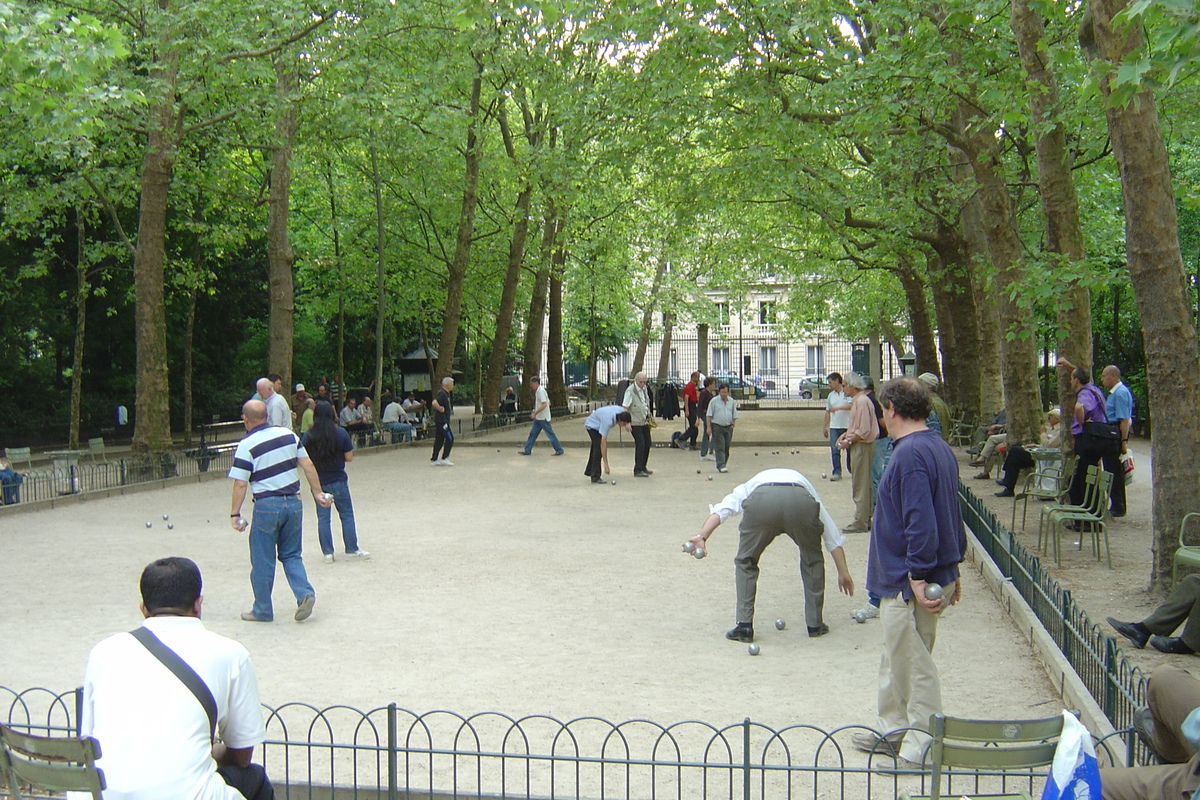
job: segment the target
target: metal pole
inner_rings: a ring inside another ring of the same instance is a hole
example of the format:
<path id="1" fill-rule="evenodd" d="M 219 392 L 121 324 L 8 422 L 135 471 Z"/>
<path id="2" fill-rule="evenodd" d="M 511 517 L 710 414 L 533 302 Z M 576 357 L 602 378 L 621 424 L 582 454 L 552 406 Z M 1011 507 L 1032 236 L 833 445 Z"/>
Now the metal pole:
<path id="1" fill-rule="evenodd" d="M 387 767 L 388 771 L 388 800 L 396 800 L 398 791 L 397 758 L 397 709 L 396 702 L 391 702 L 387 707 L 388 737 Z"/>
<path id="2" fill-rule="evenodd" d="M 750 800 L 751 792 L 751 774 L 750 751 L 750 717 L 745 717 L 743 725 L 743 800 Z"/>

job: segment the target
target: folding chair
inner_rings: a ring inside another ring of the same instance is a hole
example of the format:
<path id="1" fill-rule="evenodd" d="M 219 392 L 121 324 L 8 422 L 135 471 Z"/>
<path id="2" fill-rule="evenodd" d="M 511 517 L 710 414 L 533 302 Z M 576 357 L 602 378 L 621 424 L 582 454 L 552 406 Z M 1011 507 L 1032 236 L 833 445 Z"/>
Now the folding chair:
<path id="1" fill-rule="evenodd" d="M 6 725 L 0 723 L 0 774 L 8 786 L 8 790 L 12 800 L 22 800 L 21 785 L 44 791 L 76 791 L 89 793 L 98 800 L 106 786 L 102 770 L 95 766 L 95 761 L 100 758 L 100 746 L 95 738 L 48 738 L 19 733 Z"/>
<path id="2" fill-rule="evenodd" d="M 93 463 L 107 463 L 104 438 L 102 437 L 98 437 L 88 439 L 88 450 L 87 454 L 91 459 Z"/>
<path id="3" fill-rule="evenodd" d="M 954 769 L 999 771 L 1020 770 L 1032 778 L 1034 769 L 1046 767 L 1052 763 L 1063 726 L 1063 716 L 1029 720 L 971 720 L 936 714 L 930 716 L 930 732 L 933 738 L 928 755 L 932 769 L 929 800 L 939 800 L 942 796 L 942 776 L 953 775 Z M 980 794 L 974 791 L 968 793 L 972 800 L 983 798 L 1031 798 L 1028 789 L 998 794 Z M 951 794 L 956 797 L 963 793 L 957 790 Z M 917 798 L 902 793 L 901 798 Z"/>
<path id="4" fill-rule="evenodd" d="M 1106 524 L 1113 475 L 1097 466 L 1088 468 L 1084 500 L 1080 506 L 1065 504 L 1055 505 L 1044 511 L 1042 520 L 1046 525 L 1046 536 L 1053 536 L 1053 550 L 1057 566 L 1061 566 L 1061 535 L 1052 528 L 1055 522 L 1076 522 L 1080 530 L 1079 549 L 1082 549 L 1083 533 L 1088 532 L 1092 534 L 1094 552 L 1099 559 L 1099 536 L 1104 536 L 1108 565 L 1111 569 L 1111 559 Z M 1039 531 L 1039 548 L 1042 541 L 1042 530 L 1040 526 Z"/>
<path id="5" fill-rule="evenodd" d="M 1179 547 L 1174 554 L 1173 579 L 1172 586 L 1178 583 L 1179 566 L 1186 566 L 1200 568 L 1200 545 L 1188 545 L 1185 534 L 1189 519 L 1193 518 L 1200 519 L 1200 513 L 1192 512 L 1185 515 L 1180 524 Z"/>

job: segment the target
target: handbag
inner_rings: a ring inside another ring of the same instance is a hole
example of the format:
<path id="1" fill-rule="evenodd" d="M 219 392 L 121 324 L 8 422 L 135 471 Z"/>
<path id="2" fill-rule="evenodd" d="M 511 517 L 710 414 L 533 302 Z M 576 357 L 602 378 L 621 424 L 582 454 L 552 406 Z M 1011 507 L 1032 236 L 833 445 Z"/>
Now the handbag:
<path id="1" fill-rule="evenodd" d="M 1120 438 L 1120 432 L 1119 427 L 1116 423 L 1112 423 L 1097 421 L 1088 421 L 1083 423 L 1083 432 L 1094 438 L 1110 442 L 1117 442 Z"/>
<path id="2" fill-rule="evenodd" d="M 1123 470 L 1124 480 L 1127 485 L 1132 483 L 1134 480 L 1135 467 L 1133 455 L 1127 452 L 1121 455 L 1120 459 Z"/>

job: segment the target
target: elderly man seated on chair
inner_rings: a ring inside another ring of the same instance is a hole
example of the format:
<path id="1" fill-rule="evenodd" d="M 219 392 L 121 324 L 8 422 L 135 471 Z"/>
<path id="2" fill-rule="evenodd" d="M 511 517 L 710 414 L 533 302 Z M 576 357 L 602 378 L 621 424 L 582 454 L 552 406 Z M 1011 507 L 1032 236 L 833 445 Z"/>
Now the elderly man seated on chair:
<path id="1" fill-rule="evenodd" d="M 1162 652 L 1172 654 L 1195 654 L 1200 651 L 1200 574 L 1190 574 L 1179 582 L 1165 601 L 1141 622 L 1122 622 L 1110 617 L 1106 620 L 1118 633 L 1127 639 L 1138 649 L 1144 648 L 1146 644 Z M 1182 624 L 1184 625 L 1181 636 L 1175 637 L 1170 636 Z"/>
<path id="2" fill-rule="evenodd" d="M 1134 713 L 1133 726 L 1139 738 L 1158 758 L 1160 765 L 1128 768 L 1112 767 L 1101 770 L 1103 800 L 1181 800 L 1192 797 L 1200 785 L 1200 760 L 1197 750 L 1200 745 L 1200 680 L 1188 672 L 1172 665 L 1161 665 L 1151 674 L 1147 686 L 1147 706 Z"/>
<path id="3" fill-rule="evenodd" d="M 1021 471 L 1035 466 L 1034 458 L 1023 445 L 1017 444 L 1010 448 L 1003 464 L 1003 476 L 996 481 L 999 486 L 1003 487 L 1001 491 L 994 493 L 996 497 L 1014 497 L 1016 484 Z M 1052 449 L 1061 447 L 1062 437 L 1061 414 L 1056 406 L 1048 411 L 1045 423 L 1041 426 L 1039 438 L 1039 447 L 1043 449 Z M 985 473 L 989 470 L 985 465 Z"/>

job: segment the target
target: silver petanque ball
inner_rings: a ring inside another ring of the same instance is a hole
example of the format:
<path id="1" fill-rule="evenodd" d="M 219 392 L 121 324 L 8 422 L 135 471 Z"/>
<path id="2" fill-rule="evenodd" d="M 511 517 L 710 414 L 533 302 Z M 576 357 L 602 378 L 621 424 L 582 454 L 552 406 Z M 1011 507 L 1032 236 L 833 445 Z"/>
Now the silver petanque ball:
<path id="1" fill-rule="evenodd" d="M 696 545 L 690 540 L 683 543 L 683 552 L 688 553 L 692 553 L 696 549 Z"/>
<path id="2" fill-rule="evenodd" d="M 617 481 L 615 479 L 611 481 L 612 486 L 613 485 L 616 485 Z"/>
<path id="3" fill-rule="evenodd" d="M 702 472 L 702 470 L 698 469 L 696 470 L 696 474 L 701 474 Z"/>
<path id="4" fill-rule="evenodd" d="M 821 478 L 824 479 L 826 479 L 827 475 L 827 473 L 823 472 L 821 474 Z"/>
<path id="5" fill-rule="evenodd" d="M 152 522 L 148 521 L 146 521 L 145 526 L 147 529 L 152 528 Z"/>
<path id="6" fill-rule="evenodd" d="M 759 655 L 760 651 L 760 646 L 756 643 L 751 643 L 748 647 L 748 651 L 749 655 L 754 656 Z"/>
<path id="7" fill-rule="evenodd" d="M 334 496 L 330 493 L 324 493 L 323 497 L 327 501 L 332 503 L 334 500 Z"/>
<path id="8" fill-rule="evenodd" d="M 174 526 L 173 523 L 168 523 L 167 525 L 167 529 L 169 530 L 173 530 Z"/>
<path id="9" fill-rule="evenodd" d="M 706 557 L 706 550 L 701 547 L 696 547 L 692 554 L 696 559 L 702 559 Z"/>
<path id="10" fill-rule="evenodd" d="M 707 481 L 710 481 L 710 483 L 713 479 L 713 477 L 711 475 L 707 477 Z"/>
<path id="11" fill-rule="evenodd" d="M 860 611 L 856 611 L 854 614 L 854 618 L 857 623 L 861 624 L 865 623 L 867 619 L 867 615 Z"/>
<path id="12" fill-rule="evenodd" d="M 779 630 L 783 630 L 786 628 L 786 624 L 785 620 L 781 619 L 777 619 L 775 622 L 775 627 Z"/>
<path id="13" fill-rule="evenodd" d="M 943 597 L 943 588 L 941 585 L 934 583 L 928 583 L 925 587 L 925 595 L 927 599 L 934 600 L 939 599 Z"/>
<path id="14" fill-rule="evenodd" d="M 170 518 L 169 517 L 167 514 L 163 514 L 162 517 L 163 520 L 166 521 Z"/>

